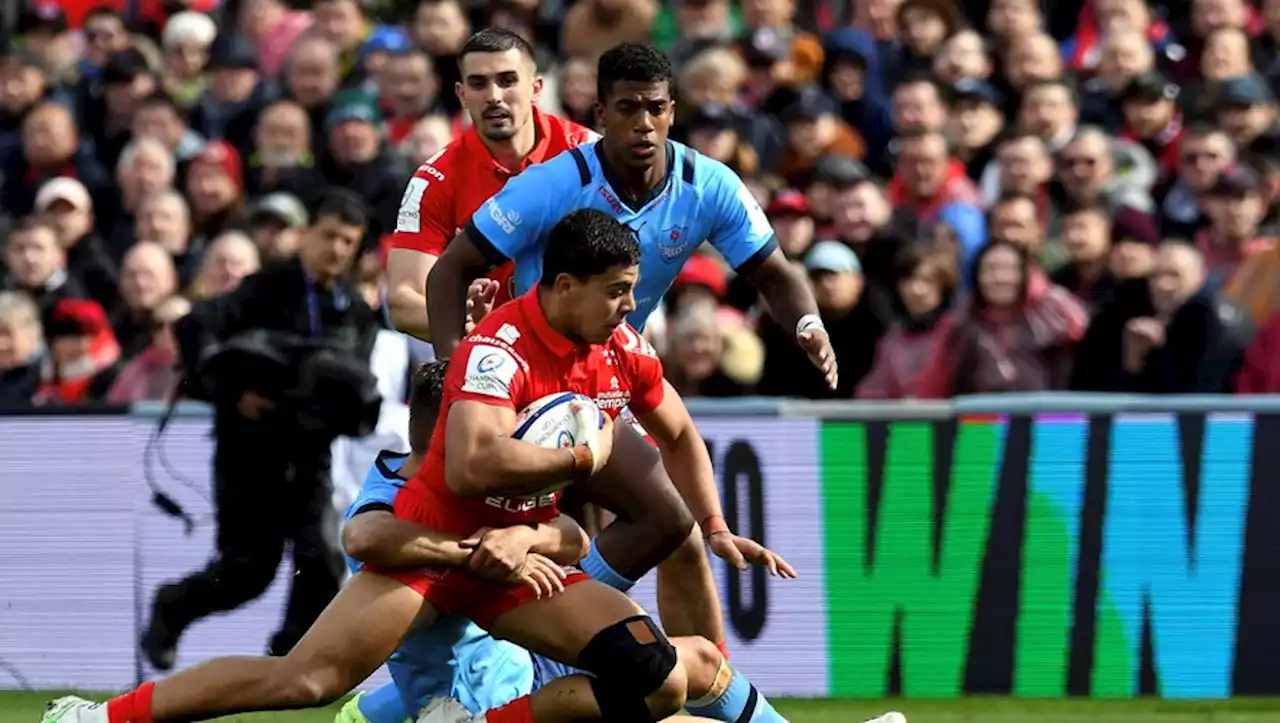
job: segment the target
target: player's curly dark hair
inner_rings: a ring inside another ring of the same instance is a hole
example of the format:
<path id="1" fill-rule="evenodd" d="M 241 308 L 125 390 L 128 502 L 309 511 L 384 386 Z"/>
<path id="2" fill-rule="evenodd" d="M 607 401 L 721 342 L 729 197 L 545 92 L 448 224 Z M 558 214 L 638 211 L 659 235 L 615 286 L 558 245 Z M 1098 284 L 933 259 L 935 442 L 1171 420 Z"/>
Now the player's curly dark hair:
<path id="1" fill-rule="evenodd" d="M 549 232 L 543 256 L 542 285 L 551 286 L 562 272 L 581 280 L 602 274 L 614 268 L 636 266 L 640 259 L 640 246 L 634 231 L 610 215 L 596 209 L 579 209 L 563 217 Z"/>
<path id="2" fill-rule="evenodd" d="M 445 379 L 448 368 L 448 359 L 423 364 L 416 369 L 412 377 L 409 406 L 409 428 L 411 449 L 418 453 L 424 453 L 429 443 L 436 422 L 438 418 L 444 391 Z"/>
<path id="3" fill-rule="evenodd" d="M 652 45 L 639 43 L 622 43 L 610 49 L 601 55 L 598 62 L 597 83 L 597 95 L 602 101 L 608 98 L 615 84 L 621 81 L 628 81 L 642 83 L 657 83 L 666 82 L 670 88 L 673 80 L 673 72 L 671 63 L 668 57 L 663 51 Z"/>

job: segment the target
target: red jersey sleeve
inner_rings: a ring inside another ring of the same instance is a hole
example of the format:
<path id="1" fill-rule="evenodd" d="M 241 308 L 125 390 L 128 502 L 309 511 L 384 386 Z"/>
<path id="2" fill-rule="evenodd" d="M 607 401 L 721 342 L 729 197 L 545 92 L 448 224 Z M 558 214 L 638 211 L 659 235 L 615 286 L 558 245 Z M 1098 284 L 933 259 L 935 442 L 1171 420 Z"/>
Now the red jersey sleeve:
<path id="1" fill-rule="evenodd" d="M 438 256 L 443 253 L 445 245 L 455 236 L 457 227 L 454 217 L 455 195 L 455 182 L 450 179 L 452 172 L 450 160 L 452 155 L 452 144 L 417 169 L 407 185 L 400 202 L 396 227 L 391 240 L 392 248 L 409 249 Z"/>
<path id="2" fill-rule="evenodd" d="M 655 410 L 664 399 L 664 377 L 662 364 L 655 350 L 643 337 L 640 333 L 625 323 L 614 336 L 618 341 L 618 354 L 627 375 L 631 393 L 629 405 L 633 412 L 643 414 Z"/>
<path id="3" fill-rule="evenodd" d="M 513 348 L 478 342 L 464 342 L 452 355 L 446 379 L 446 396 L 451 401 L 475 401 L 494 406 L 500 406 L 518 410 L 517 403 L 522 398 L 526 381 L 526 363 Z"/>

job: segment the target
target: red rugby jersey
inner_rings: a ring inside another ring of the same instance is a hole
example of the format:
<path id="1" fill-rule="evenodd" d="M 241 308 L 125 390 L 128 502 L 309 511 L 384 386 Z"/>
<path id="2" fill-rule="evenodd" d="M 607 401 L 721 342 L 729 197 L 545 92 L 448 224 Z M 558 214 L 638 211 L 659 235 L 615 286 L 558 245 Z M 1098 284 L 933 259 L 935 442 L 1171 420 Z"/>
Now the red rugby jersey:
<path id="1" fill-rule="evenodd" d="M 535 146 L 518 169 L 506 169 L 493 158 L 474 125 L 415 171 L 402 197 L 396 228 L 391 240 L 392 248 L 405 248 L 438 256 L 479 207 L 505 185 L 506 181 L 526 168 L 599 137 L 594 131 L 541 111 L 535 106 L 531 118 L 537 129 Z M 495 306 L 511 299 L 512 264 L 508 263 L 488 275 L 502 284 Z"/>
<path id="2" fill-rule="evenodd" d="M 551 521 L 558 513 L 559 492 L 540 495 L 475 498 L 458 497 L 445 484 L 445 437 L 449 410 L 455 401 L 473 401 L 520 410 L 543 396 L 569 391 L 592 397 L 601 409 L 615 419 L 625 406 L 642 414 L 658 407 L 664 394 L 662 365 L 652 347 L 628 324 L 621 325 L 606 344 L 579 346 L 552 329 L 543 315 L 536 288 L 489 314 L 462 342 L 451 357 L 440 414 L 425 460 L 416 476 L 406 484 L 400 493 L 418 496 L 418 508 L 433 518 L 414 520 L 436 530 L 467 536 L 480 527 Z"/>

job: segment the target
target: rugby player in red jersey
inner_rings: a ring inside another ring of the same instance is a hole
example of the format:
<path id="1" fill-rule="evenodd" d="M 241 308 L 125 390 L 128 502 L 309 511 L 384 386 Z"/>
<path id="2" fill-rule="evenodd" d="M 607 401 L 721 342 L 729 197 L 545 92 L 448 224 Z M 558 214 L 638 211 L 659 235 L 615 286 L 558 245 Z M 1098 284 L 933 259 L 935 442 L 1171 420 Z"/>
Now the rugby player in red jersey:
<path id="1" fill-rule="evenodd" d="M 570 213 L 553 228 L 547 239 L 541 281 L 536 288 L 485 317 L 452 355 L 441 411 L 427 460 L 395 499 L 396 516 L 439 531 L 538 523 L 556 518 L 562 489 L 569 480 L 579 483 L 620 461 L 612 453 L 612 420 L 627 406 L 667 452 L 665 461 L 705 484 L 715 485 L 707 449 L 677 392 L 663 379 L 662 366 L 653 350 L 624 320 L 634 309 L 640 244 L 631 230 L 602 211 L 582 210 Z M 591 674 L 565 676 L 507 705 L 474 717 L 458 704 L 439 700 L 418 718 L 425 723 L 555 723 L 572 720 L 655 721 L 678 712 L 690 692 L 706 689 L 721 677 L 722 665 L 708 666 L 698 647 L 708 645 L 702 638 L 681 638 L 673 645 L 643 611 L 623 593 L 575 569 L 568 569 L 560 594 L 543 598 L 475 575 L 463 568 L 421 568 L 384 572 L 415 590 L 440 611 L 466 615 L 497 637 Z M 511 438 L 518 411 L 537 399 L 566 390 L 593 398 L 599 407 L 583 427 L 592 431 L 572 449 L 545 449 Z M 772 566 L 778 558 L 745 538 L 738 543 L 756 561 Z"/>
<path id="2" fill-rule="evenodd" d="M 489 27 L 470 36 L 458 55 L 462 80 L 455 91 L 474 122 L 469 129 L 415 171 L 403 195 L 388 260 L 389 308 L 396 329 L 430 342 L 430 331 L 425 302 L 425 284 L 428 273 L 447 244 L 478 208 L 505 185 L 507 180 L 530 166 L 598 137 L 595 132 L 574 123 L 543 112 L 536 106 L 544 81 L 536 72 L 533 48 L 516 33 Z M 510 300 L 509 284 L 511 264 L 495 269 L 490 277 L 498 280 L 496 303 Z"/>
<path id="3" fill-rule="evenodd" d="M 654 721 L 676 713 L 687 699 L 720 700 L 730 682 L 721 655 L 703 638 L 667 638 L 626 595 L 569 567 L 551 597 L 520 583 L 481 577 L 468 567 L 427 567 L 358 572 L 286 658 L 220 658 L 100 704 L 69 696 L 51 703 L 44 723 L 163 723 L 202 720 L 238 712 L 319 706 L 331 701 L 373 673 L 414 626 L 432 623 L 441 613 L 467 615 L 499 637 L 594 674 L 568 676 L 477 719 L 489 723 L 556 723 L 573 720 Z M 539 288 L 485 318 L 451 360 L 441 414 L 423 464 L 395 501 L 396 517 L 446 533 L 473 523 L 488 527 L 556 519 L 557 487 L 590 475 L 609 464 L 613 425 L 609 422 L 586 444 L 569 450 L 543 448 L 510 438 L 517 409 L 550 391 L 572 390 L 592 397 L 613 416 L 621 409 L 602 402 L 623 397 L 664 446 L 685 435 L 693 442 L 681 462 L 703 479 L 713 474 L 704 446 L 679 396 L 663 381 L 661 363 L 623 318 L 633 309 L 638 243 L 626 227 L 602 212 L 587 210 L 572 213 L 550 235 L 546 259 L 546 278 Z M 785 562 L 758 544 L 743 540 L 750 559 L 789 575 Z M 439 720 L 461 720 L 471 716 L 447 698 L 429 710 Z"/>

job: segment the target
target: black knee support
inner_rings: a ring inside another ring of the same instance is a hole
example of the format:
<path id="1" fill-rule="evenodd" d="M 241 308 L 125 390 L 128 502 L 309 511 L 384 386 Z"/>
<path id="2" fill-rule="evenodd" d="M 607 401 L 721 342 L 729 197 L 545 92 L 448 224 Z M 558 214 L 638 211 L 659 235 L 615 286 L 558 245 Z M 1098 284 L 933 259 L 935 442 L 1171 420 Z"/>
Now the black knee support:
<path id="1" fill-rule="evenodd" d="M 604 720 L 620 723 L 651 723 L 654 719 L 644 698 L 660 688 L 677 664 L 677 652 L 664 634 L 647 615 L 638 615 L 618 622 L 600 631 L 584 648 L 578 658 L 577 667 L 593 674 L 592 687 Z"/>

